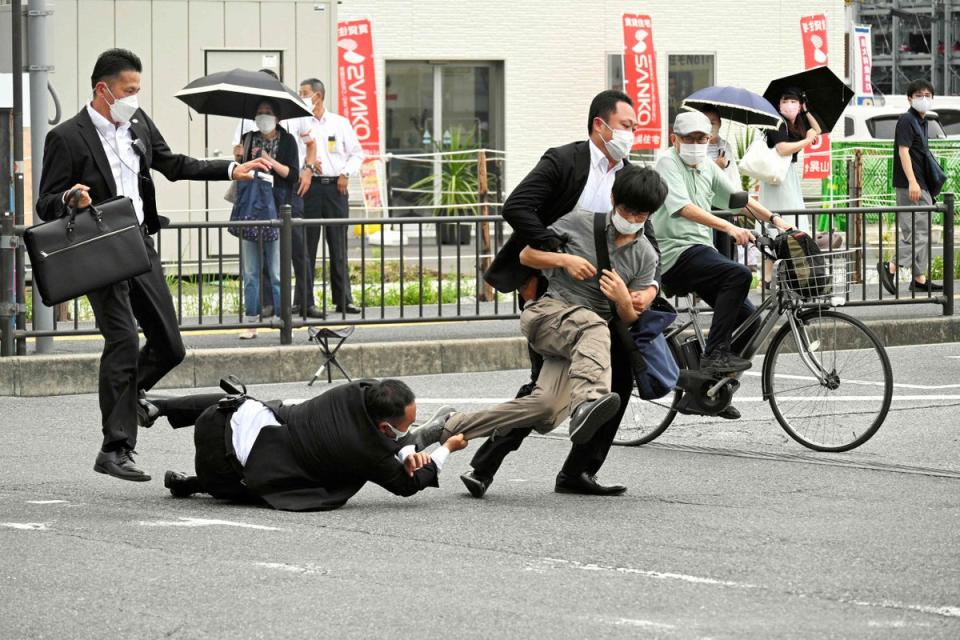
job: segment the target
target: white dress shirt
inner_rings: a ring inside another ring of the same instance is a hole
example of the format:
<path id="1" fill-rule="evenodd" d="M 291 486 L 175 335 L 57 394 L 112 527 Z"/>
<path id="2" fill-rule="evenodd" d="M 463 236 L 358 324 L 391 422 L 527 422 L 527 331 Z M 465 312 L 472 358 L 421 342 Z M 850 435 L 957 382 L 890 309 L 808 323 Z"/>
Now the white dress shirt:
<path id="1" fill-rule="evenodd" d="M 321 118 L 312 117 L 308 119 L 312 122 L 311 136 L 316 144 L 317 159 L 321 164 L 321 171 L 318 175 L 326 177 L 337 177 L 341 175 L 356 176 L 364 158 L 364 153 L 357 136 L 348 120 L 342 116 L 326 110 Z"/>
<path id="2" fill-rule="evenodd" d="M 610 170 L 608 159 L 590 138 L 588 144 L 590 151 L 590 168 L 587 181 L 578 201 L 578 207 L 593 212 L 608 212 L 612 211 L 611 195 L 616 173 L 624 166 L 622 160 L 618 162 Z"/>
<path id="3" fill-rule="evenodd" d="M 314 118 L 311 116 L 303 116 L 305 117 L 293 118 L 280 121 L 279 125 L 292 135 L 297 142 L 299 157 L 300 169 L 305 168 L 306 150 L 306 141 L 311 140 L 311 134 Z M 242 136 L 247 132 L 256 130 L 256 125 L 254 121 L 249 119 L 242 119 L 237 125 L 232 142 L 233 146 L 240 145 Z"/>
<path id="4" fill-rule="evenodd" d="M 94 125 L 109 163 L 117 191 L 117 195 L 129 197 L 132 201 L 139 223 L 144 223 L 143 203 L 139 187 L 139 174 L 142 162 L 133 147 L 134 138 L 131 134 L 129 121 L 118 126 L 110 122 L 88 104 L 86 104 L 87 111 Z"/>
<path id="5" fill-rule="evenodd" d="M 273 411 L 261 402 L 249 398 L 234 412 L 231 418 L 232 442 L 235 454 L 241 465 L 245 466 L 246 462 L 260 432 L 263 428 L 271 426 L 280 426 Z M 439 473 L 451 452 L 444 447 L 438 447 L 430 457 L 436 465 Z M 416 452 L 416 445 L 408 445 L 400 449 L 396 455 L 399 462 L 404 463 L 407 457 Z M 285 405 L 299 404 L 302 400 L 284 400 Z"/>

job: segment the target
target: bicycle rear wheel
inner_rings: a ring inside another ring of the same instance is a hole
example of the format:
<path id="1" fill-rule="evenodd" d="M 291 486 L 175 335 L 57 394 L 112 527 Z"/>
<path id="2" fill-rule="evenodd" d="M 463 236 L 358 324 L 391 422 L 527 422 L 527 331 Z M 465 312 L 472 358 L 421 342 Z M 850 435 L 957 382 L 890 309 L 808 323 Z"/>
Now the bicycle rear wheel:
<path id="1" fill-rule="evenodd" d="M 774 336 L 765 358 L 763 374 L 763 387 L 777 420 L 788 435 L 804 446 L 817 451 L 840 452 L 854 449 L 870 439 L 885 420 L 892 399 L 893 379 L 890 363 L 884 347 L 875 334 L 860 321 L 848 315 L 830 309 L 811 309 L 799 313 L 797 317 L 801 343 L 808 344 L 807 353 L 821 365 L 828 378 L 824 384 L 800 358 L 800 346 L 789 322 Z"/>
<path id="2" fill-rule="evenodd" d="M 677 414 L 677 407 L 683 391 L 677 389 L 670 392 L 661 398 L 652 400 L 645 400 L 640 398 L 635 387 L 631 396 L 630 403 L 624 414 L 613 443 L 622 446 L 636 446 L 648 443 L 660 436 L 673 421 Z M 680 362 L 674 340 L 668 339 L 671 351 L 675 359 Z"/>

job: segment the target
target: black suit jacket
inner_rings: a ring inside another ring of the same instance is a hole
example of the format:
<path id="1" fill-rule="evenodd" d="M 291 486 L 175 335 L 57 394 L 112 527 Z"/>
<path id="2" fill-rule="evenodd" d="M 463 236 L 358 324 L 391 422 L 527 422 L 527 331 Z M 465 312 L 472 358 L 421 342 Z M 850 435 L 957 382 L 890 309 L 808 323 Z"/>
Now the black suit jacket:
<path id="1" fill-rule="evenodd" d="M 548 149 L 534 168 L 511 193 L 504 204 L 502 214 L 515 232 L 500 250 L 484 276 L 486 281 L 502 292 L 515 291 L 537 272 L 520 264 L 519 254 L 527 244 L 539 248 L 557 236 L 546 228 L 575 207 L 589 177 L 590 163 L 589 141 L 580 141 Z M 659 252 L 652 226 L 648 221 L 644 228 L 644 233 Z"/>
<path id="2" fill-rule="evenodd" d="M 38 200 L 34 207 L 40 219 L 51 220 L 66 215 L 67 208 L 62 201 L 64 193 L 76 183 L 89 185 L 91 200 L 96 203 L 118 195 L 116 186 L 102 142 L 84 105 L 78 114 L 51 130 L 46 136 Z M 140 194 L 143 201 L 144 221 L 150 233 L 155 233 L 160 227 L 154 184 L 150 176 L 150 169 L 157 170 L 169 180 L 228 180 L 229 160 L 203 161 L 172 152 L 154 123 L 142 110 L 138 110 L 131 120 L 131 131 L 135 141 L 134 147 L 140 158 Z"/>
<path id="3" fill-rule="evenodd" d="M 244 466 L 243 475 L 248 488 L 274 508 L 295 511 L 328 510 L 340 507 L 367 482 L 373 482 L 396 495 L 409 496 L 428 487 L 438 487 L 438 469 L 432 461 L 409 477 L 404 466 L 396 457 L 402 445 L 380 433 L 364 407 L 364 394 L 371 381 L 357 381 L 333 389 L 306 402 L 297 405 L 272 407 L 284 425 L 262 429 Z"/>

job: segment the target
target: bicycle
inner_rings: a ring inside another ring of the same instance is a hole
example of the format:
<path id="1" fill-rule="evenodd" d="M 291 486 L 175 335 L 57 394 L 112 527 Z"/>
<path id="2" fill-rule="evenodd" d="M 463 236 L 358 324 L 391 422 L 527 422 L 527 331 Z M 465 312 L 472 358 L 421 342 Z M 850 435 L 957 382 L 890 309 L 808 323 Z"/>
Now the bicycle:
<path id="1" fill-rule="evenodd" d="M 878 337 L 858 319 L 836 310 L 846 299 L 858 262 L 859 249 L 819 254 L 813 264 L 808 257 L 775 260 L 771 293 L 733 334 L 733 344 L 748 331 L 756 330 L 738 355 L 751 360 L 770 335 L 774 334 L 765 353 L 761 376 L 762 400 L 768 401 L 779 424 L 793 440 L 815 451 L 840 452 L 854 449 L 869 440 L 881 426 L 890 408 L 893 389 L 892 370 L 886 350 Z M 641 400 L 635 391 L 614 442 L 621 445 L 641 445 L 653 441 L 665 431 L 679 414 L 715 416 L 729 406 L 740 384 L 740 374 L 712 375 L 698 368 L 705 342 L 695 298 L 687 295 L 687 320 L 676 323 L 664 334 L 681 369 L 680 379 L 674 391 L 657 400 Z M 812 289 L 800 283 L 797 269 L 808 269 L 816 267 L 819 286 Z M 761 251 L 773 259 L 771 238 L 754 234 Z M 851 402 L 859 403 L 855 412 L 843 406 Z M 782 317 L 787 321 L 777 329 Z"/>

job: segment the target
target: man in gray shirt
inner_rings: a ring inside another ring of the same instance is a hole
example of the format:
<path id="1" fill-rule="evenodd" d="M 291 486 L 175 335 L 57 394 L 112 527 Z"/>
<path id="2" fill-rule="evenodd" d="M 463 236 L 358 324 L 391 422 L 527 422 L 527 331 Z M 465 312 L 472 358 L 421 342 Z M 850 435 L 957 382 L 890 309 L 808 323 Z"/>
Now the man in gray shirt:
<path id="1" fill-rule="evenodd" d="M 612 191 L 613 210 L 607 217 L 606 236 L 612 269 L 598 273 L 593 227 L 595 214 L 579 208 L 560 218 L 550 229 L 569 240 L 560 252 L 541 251 L 528 246 L 520 253 L 521 264 L 542 271 L 549 283 L 545 295 L 525 306 L 521 316 L 521 330 L 534 350 L 545 358 L 533 393 L 486 410 L 468 413 L 452 412 L 446 420 L 438 422 L 433 434 L 422 433 L 423 444 L 461 434 L 468 440 L 518 428 L 531 428 L 548 433 L 570 415 L 570 439 L 576 443 L 588 441 L 597 429 L 615 415 L 620 405 L 620 396 L 611 392 L 611 338 L 607 323 L 613 317 L 609 302 L 613 302 L 621 319 L 632 324 L 657 295 L 658 287 L 655 276 L 659 256 L 643 234 L 643 226 L 649 214 L 660 207 L 667 195 L 667 187 L 654 170 L 630 166 L 618 171 Z"/>

